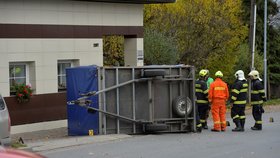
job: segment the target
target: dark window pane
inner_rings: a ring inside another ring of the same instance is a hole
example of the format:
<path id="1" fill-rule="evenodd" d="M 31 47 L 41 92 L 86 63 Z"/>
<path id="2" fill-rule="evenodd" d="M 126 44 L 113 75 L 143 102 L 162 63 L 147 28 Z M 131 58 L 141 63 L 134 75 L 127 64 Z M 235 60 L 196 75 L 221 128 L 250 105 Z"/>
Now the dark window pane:
<path id="1" fill-rule="evenodd" d="M 16 82 L 16 80 L 14 79 L 10 79 L 10 86 L 15 86 Z"/>
<path id="2" fill-rule="evenodd" d="M 58 63 L 58 89 L 65 89 L 66 87 L 66 68 L 67 68 L 71 67 L 71 63 Z"/>
<path id="3" fill-rule="evenodd" d="M 5 109 L 5 105 L 2 97 L 0 97 L 0 110 L 4 110 Z"/>
<path id="4" fill-rule="evenodd" d="M 58 83 L 60 86 L 61 80 L 61 76 L 58 76 Z"/>
<path id="5" fill-rule="evenodd" d="M 58 63 L 58 75 L 62 73 L 61 70 L 62 64 L 60 63 Z"/>
<path id="6" fill-rule="evenodd" d="M 62 67 L 62 74 L 66 74 L 66 68 L 72 67 L 71 66 L 71 64 L 69 63 L 64 63 Z"/>
<path id="7" fill-rule="evenodd" d="M 14 69 L 15 69 L 13 65 L 11 65 L 9 69 L 9 76 L 10 78 L 15 77 Z"/>
<path id="8" fill-rule="evenodd" d="M 64 86 L 66 87 L 66 76 L 62 76 L 62 81 L 61 81 Z"/>
<path id="9" fill-rule="evenodd" d="M 17 84 L 25 84 L 26 82 L 26 78 L 16 78 L 15 80 Z"/>
<path id="10" fill-rule="evenodd" d="M 26 70 L 25 65 L 16 65 L 15 68 L 15 77 L 25 77 L 26 75 Z"/>

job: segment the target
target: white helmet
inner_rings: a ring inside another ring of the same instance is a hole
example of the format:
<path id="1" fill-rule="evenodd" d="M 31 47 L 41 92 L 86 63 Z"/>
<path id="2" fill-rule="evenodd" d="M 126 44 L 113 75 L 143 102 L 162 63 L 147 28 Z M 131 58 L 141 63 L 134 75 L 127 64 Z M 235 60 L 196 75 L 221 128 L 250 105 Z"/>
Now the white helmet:
<path id="1" fill-rule="evenodd" d="M 253 79 L 259 79 L 261 82 L 262 80 L 259 76 L 259 72 L 256 70 L 252 70 L 248 75 L 253 77 Z"/>
<path id="2" fill-rule="evenodd" d="M 209 70 L 207 69 L 205 69 L 207 73 L 207 76 L 209 76 Z"/>
<path id="3" fill-rule="evenodd" d="M 236 71 L 235 76 L 238 80 L 246 80 L 244 74 L 245 73 L 241 70 L 237 70 L 239 71 Z"/>

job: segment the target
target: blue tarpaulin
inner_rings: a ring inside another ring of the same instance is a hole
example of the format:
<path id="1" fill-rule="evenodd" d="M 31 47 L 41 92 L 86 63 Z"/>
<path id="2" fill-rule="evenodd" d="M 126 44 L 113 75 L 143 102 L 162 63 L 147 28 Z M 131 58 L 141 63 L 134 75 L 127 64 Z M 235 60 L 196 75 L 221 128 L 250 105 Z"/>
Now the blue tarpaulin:
<path id="1" fill-rule="evenodd" d="M 79 98 L 81 93 L 86 93 L 92 91 L 98 91 L 98 66 L 81 66 L 79 67 L 70 68 L 66 69 L 67 94 L 67 102 L 70 101 L 75 100 Z M 98 112 L 93 114 L 87 112 L 87 109 L 76 105 L 67 105 L 68 128 L 68 135 L 89 135 L 94 134 L 94 135 L 98 134 L 99 130 L 99 116 Z M 98 96 L 93 96 L 89 98 L 92 102 L 91 107 L 98 108 Z"/>

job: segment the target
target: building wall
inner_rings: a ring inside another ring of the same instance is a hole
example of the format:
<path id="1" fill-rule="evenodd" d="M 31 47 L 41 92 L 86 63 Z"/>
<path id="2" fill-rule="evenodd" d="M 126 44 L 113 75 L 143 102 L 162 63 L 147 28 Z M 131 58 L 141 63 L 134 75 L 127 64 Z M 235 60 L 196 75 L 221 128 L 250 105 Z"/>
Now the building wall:
<path id="1" fill-rule="evenodd" d="M 125 62 L 127 66 L 134 66 L 135 62 L 136 63 L 139 65 L 144 65 L 143 60 L 144 62 L 143 57 L 144 57 L 143 54 L 143 38 L 133 38 L 131 39 L 125 39 L 124 45 L 125 45 L 124 49 L 125 55 Z"/>
<path id="2" fill-rule="evenodd" d="M 58 60 L 78 60 L 81 65 L 88 65 L 92 64 L 101 65 L 103 64 L 103 60 L 102 55 L 103 55 L 102 46 L 102 39 L 0 39 L 1 46 L 1 56 L 4 55 L 4 58 L 0 58 L 0 63 L 1 65 L 0 70 L 1 74 L 5 71 L 5 75 L 0 75 L 0 79 L 3 87 L 0 88 L 2 93 L 5 95 L 9 95 L 9 93 L 5 93 L 2 90 L 6 89 L 6 92 L 9 91 L 9 62 L 35 62 L 35 74 L 31 70 L 29 76 L 34 78 L 32 81 L 30 77 L 30 81 L 33 88 L 36 88 L 36 92 L 37 94 L 57 92 L 58 89 L 57 84 L 57 64 Z M 96 48 L 91 46 L 94 43 L 100 43 L 99 47 Z"/>
<path id="3" fill-rule="evenodd" d="M 103 52 L 102 35 L 108 35 L 123 33 L 129 35 L 137 35 L 134 31 L 130 32 L 126 29 L 126 32 L 121 32 L 122 28 L 137 28 L 143 26 L 143 4 L 100 3 L 94 2 L 75 1 L 65 0 L 14 0 L 12 1 L 0 0 L 0 31 L 0 54 L 0 93 L 4 96 L 9 96 L 9 62 L 25 62 L 29 64 L 30 82 L 35 90 L 35 94 L 54 93 L 58 91 L 57 70 L 57 64 L 58 60 L 74 60 L 76 65 L 89 65 L 93 64 L 103 66 Z M 143 42 L 142 37 L 140 37 L 139 43 L 142 47 L 137 49 L 143 50 Z M 93 33 L 89 31 L 96 28 L 102 29 Z M 116 26 L 121 29 L 113 30 L 111 26 Z M 98 47 L 93 45 L 98 43 Z M 10 33 L 4 30 L 12 31 Z M 102 34 L 97 33 L 102 31 Z M 81 28 L 78 26 L 85 26 Z M 80 34 L 75 34 L 77 32 Z"/>
<path id="4" fill-rule="evenodd" d="M 10 1 L 4 0 L 0 0 L 0 19 L 1 23 L 5 23 L 38 24 L 55 24 L 64 25 L 94 25 L 117 26 L 143 26 L 143 5 L 139 4 L 112 3 L 107 3 L 87 2 L 81 1 L 59 0 L 16 0 Z"/>
<path id="5" fill-rule="evenodd" d="M 9 112 L 11 119 L 11 124 L 12 126 L 39 122 L 51 121 L 62 120 L 67 118 L 67 106 L 65 105 L 66 101 L 66 94 L 67 93 L 64 92 L 60 93 L 51 93 L 47 94 L 35 95 L 33 97 L 29 102 L 21 104 L 17 104 L 17 100 L 13 97 L 5 97 L 5 101 L 9 107 Z"/>

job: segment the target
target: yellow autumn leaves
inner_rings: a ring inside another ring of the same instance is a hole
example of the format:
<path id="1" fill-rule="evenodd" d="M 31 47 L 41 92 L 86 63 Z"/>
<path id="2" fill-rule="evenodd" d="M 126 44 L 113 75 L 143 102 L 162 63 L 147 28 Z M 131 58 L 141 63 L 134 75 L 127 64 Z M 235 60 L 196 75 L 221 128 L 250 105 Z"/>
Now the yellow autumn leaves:
<path id="1" fill-rule="evenodd" d="M 242 20 L 242 4 L 241 0 L 177 0 L 177 2 L 172 4 L 161 4 L 145 5 L 144 22 L 145 29 L 150 29 L 158 31 L 162 33 L 166 36 L 172 37 L 175 40 L 176 46 L 180 53 L 180 62 L 182 63 L 194 65 L 199 68 L 207 68 L 213 71 L 220 70 L 225 72 L 225 76 L 232 74 L 236 70 L 233 70 L 239 56 L 239 51 L 238 53 L 239 46 L 243 44 L 248 36 L 248 26 L 245 25 Z"/>

